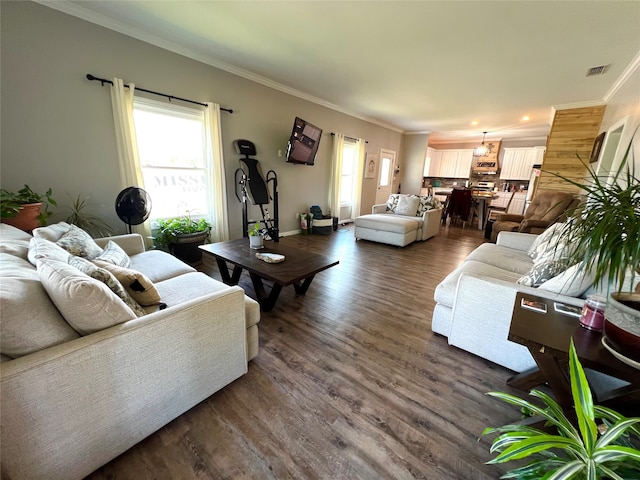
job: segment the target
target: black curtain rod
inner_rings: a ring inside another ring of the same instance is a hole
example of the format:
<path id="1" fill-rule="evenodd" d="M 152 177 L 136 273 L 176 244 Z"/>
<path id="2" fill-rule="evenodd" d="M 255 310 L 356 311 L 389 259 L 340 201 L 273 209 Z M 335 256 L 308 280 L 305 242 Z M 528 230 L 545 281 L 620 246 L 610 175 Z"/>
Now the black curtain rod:
<path id="1" fill-rule="evenodd" d="M 359 139 L 357 138 L 346 136 L 345 137 L 345 138 L 353 141 L 359 141 Z M 331 132 L 331 136 L 335 136 L 335 133 L 333 132 Z M 365 143 L 369 143 L 366 139 L 365 142 Z"/>
<path id="2" fill-rule="evenodd" d="M 207 107 L 207 104 L 187 99 L 166 94 L 146 89 L 136 86 L 136 90 L 139 90 L 144 92 L 161 96 L 168 98 L 170 101 L 174 99 L 182 101 Z M 91 81 L 97 81 L 101 82 L 102 87 L 106 83 L 113 85 L 113 81 L 107 79 L 95 77 L 95 76 L 91 74 L 87 74 L 86 78 Z M 233 110 L 220 107 L 220 110 L 230 113 L 233 113 Z M 123 86 L 129 88 L 128 83 Z"/>

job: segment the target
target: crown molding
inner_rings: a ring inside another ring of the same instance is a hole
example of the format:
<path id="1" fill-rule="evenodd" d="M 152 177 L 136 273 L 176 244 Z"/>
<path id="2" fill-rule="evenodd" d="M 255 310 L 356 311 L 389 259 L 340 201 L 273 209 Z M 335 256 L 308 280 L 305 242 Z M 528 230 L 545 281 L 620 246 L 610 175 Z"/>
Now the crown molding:
<path id="1" fill-rule="evenodd" d="M 165 39 L 145 30 L 94 12 L 80 5 L 64 0 L 32 0 L 37 3 L 47 7 L 142 41 L 158 47 L 200 62 L 281 92 L 324 107 L 399 133 L 405 133 L 402 129 L 353 112 L 320 98 L 310 95 L 249 71 L 230 64 L 210 55 L 197 51 L 175 42 Z"/>
<path id="2" fill-rule="evenodd" d="M 603 100 L 597 100 L 592 101 L 587 101 L 555 105 L 551 107 L 554 111 L 571 109 L 592 107 L 599 106 L 603 106 L 607 103 Z"/>
<path id="3" fill-rule="evenodd" d="M 614 96 L 618 91 L 627 81 L 635 72 L 640 66 L 640 50 L 638 52 L 629 64 L 610 88 L 603 98 L 605 103 L 609 103 Z"/>

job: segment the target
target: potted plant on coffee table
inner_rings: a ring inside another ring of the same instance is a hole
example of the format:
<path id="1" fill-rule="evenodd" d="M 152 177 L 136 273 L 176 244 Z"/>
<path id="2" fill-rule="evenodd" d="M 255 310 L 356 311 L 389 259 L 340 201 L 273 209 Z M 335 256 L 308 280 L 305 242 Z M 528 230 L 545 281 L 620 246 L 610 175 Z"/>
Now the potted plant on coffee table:
<path id="1" fill-rule="evenodd" d="M 23 188 L 15 192 L 5 189 L 0 190 L 0 196 L 1 214 L 2 222 L 12 225 L 25 231 L 29 232 L 40 225 L 45 225 L 46 221 L 52 214 L 48 209 L 50 205 L 57 206 L 56 202 L 52 197 L 52 190 L 50 187 L 44 194 L 40 194 L 32 190 L 26 183 Z"/>
<path id="2" fill-rule="evenodd" d="M 187 215 L 159 220 L 157 222 L 157 231 L 154 237 L 154 243 L 160 248 L 168 251 L 174 255 L 192 266 L 196 266 L 202 264 L 202 250 L 197 247 L 209 240 L 212 226 L 205 218 L 193 219 L 190 213 L 185 214 Z"/>
<path id="3" fill-rule="evenodd" d="M 264 247 L 263 240 L 263 235 L 260 226 L 259 222 L 255 222 L 253 228 L 248 232 L 250 243 L 250 248 L 255 249 L 261 249 Z"/>

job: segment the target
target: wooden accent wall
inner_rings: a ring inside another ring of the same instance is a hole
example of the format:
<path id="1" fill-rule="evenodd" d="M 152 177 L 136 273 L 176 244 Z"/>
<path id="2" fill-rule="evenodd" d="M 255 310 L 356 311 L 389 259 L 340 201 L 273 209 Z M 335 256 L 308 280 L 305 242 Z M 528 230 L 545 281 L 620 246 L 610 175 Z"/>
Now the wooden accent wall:
<path id="1" fill-rule="evenodd" d="M 554 172 L 571 179 L 584 180 L 586 173 L 586 169 L 576 155 L 587 163 L 605 111 L 605 105 L 562 110 L 556 112 L 549 137 L 547 141 L 547 146 L 537 190 L 580 191 L 575 187 L 548 172 Z"/>

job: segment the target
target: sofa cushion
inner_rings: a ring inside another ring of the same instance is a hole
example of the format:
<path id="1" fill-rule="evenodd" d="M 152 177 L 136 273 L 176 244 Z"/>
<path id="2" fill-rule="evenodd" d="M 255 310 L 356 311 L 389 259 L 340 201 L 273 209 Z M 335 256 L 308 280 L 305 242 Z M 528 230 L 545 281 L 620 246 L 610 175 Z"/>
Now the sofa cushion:
<path id="1" fill-rule="evenodd" d="M 388 199 L 386 204 L 387 208 L 387 211 L 394 213 L 396 209 L 401 195 L 399 194 L 391 194 Z"/>
<path id="2" fill-rule="evenodd" d="M 150 281 L 156 284 L 161 281 L 187 273 L 196 271 L 194 268 L 181 261 L 172 255 L 166 252 L 158 250 L 151 250 L 149 251 L 131 256 L 131 269 L 141 272 L 148 277 Z"/>
<path id="3" fill-rule="evenodd" d="M 419 196 L 419 203 L 417 211 L 415 216 L 422 216 L 426 212 L 430 210 L 437 209 L 442 209 L 442 203 L 437 199 L 433 196 Z"/>
<path id="4" fill-rule="evenodd" d="M 70 253 L 55 243 L 42 237 L 33 237 L 30 242 L 29 246 L 28 257 L 29 262 L 34 266 L 36 266 L 37 260 L 45 258 L 60 261 L 66 263 L 70 254 Z"/>
<path id="5" fill-rule="evenodd" d="M 521 275 L 495 266 L 472 260 L 468 260 L 448 275 L 436 288 L 434 294 L 434 298 L 437 302 L 445 305 L 449 307 L 453 307 L 459 277 L 463 272 L 483 277 L 515 283 Z"/>
<path id="6" fill-rule="evenodd" d="M 162 297 L 163 301 L 170 307 L 178 305 L 186 301 L 229 288 L 226 284 L 213 279 L 200 272 L 193 272 L 187 274 L 178 276 L 161 282 L 156 285 Z M 246 327 L 248 328 L 258 323 L 260 319 L 259 303 L 245 295 L 245 315 Z"/>
<path id="7" fill-rule="evenodd" d="M 398 215 L 416 216 L 417 211 L 419 204 L 419 197 L 414 195 L 411 196 L 407 195 L 403 195 L 399 198 L 397 206 L 394 213 Z"/>
<path id="8" fill-rule="evenodd" d="M 103 283 L 127 305 L 139 317 L 144 316 L 145 312 L 141 307 L 131 296 L 124 287 L 111 272 L 96 265 L 82 257 L 69 256 L 68 263 L 90 277 Z"/>
<path id="9" fill-rule="evenodd" d="M 31 235 L 11 225 L 3 223 L 0 223 L 0 238 L 3 240 L 0 243 L 0 252 L 5 253 L 22 258 L 22 259 L 27 260 L 28 254 L 29 243 L 32 237 Z"/>
<path id="10" fill-rule="evenodd" d="M 499 245 L 489 243 L 485 243 L 479 246 L 466 257 L 465 261 L 473 260 L 507 270 L 521 275 L 529 271 L 533 265 L 533 263 L 527 252 L 517 250 Z"/>
<path id="11" fill-rule="evenodd" d="M 407 232 L 416 231 L 420 226 L 422 221 L 419 217 L 411 216 L 413 217 L 386 213 L 382 213 L 380 214 L 369 214 L 360 216 L 355 219 L 355 225 L 358 227 L 403 234 Z"/>
<path id="12" fill-rule="evenodd" d="M 79 337 L 78 333 L 73 330 L 65 321 L 49 298 L 41 283 L 36 269 L 26 260 L 6 253 L 0 253 L 0 319 L 0 335 L 1 339 L 0 348 L 2 354 L 14 358 L 29 354 L 45 348 L 66 342 Z"/>
<path id="13" fill-rule="evenodd" d="M 53 302 L 69 325 L 82 335 L 86 335 L 112 326 L 136 318 L 135 313 L 103 283 L 86 275 L 68 263 L 41 257 L 37 262 L 37 271 L 41 282 Z"/>
<path id="14" fill-rule="evenodd" d="M 71 225 L 69 229 L 56 243 L 73 255 L 85 258 L 91 260 L 103 253 L 103 249 L 97 245 L 93 239 L 88 233 L 74 225 Z"/>
<path id="15" fill-rule="evenodd" d="M 527 286 L 534 287 L 538 287 L 544 283 L 565 271 L 568 266 L 566 260 L 556 260 L 552 259 L 544 262 L 539 262 L 534 264 L 531 269 L 520 278 L 518 279 L 516 283 Z"/>
<path id="16" fill-rule="evenodd" d="M 123 249 L 116 243 L 110 240 L 109 240 L 107 244 L 101 254 L 97 256 L 94 260 L 98 260 L 111 263 L 111 264 L 126 268 L 129 268 L 131 265 L 131 259 Z"/>
<path id="17" fill-rule="evenodd" d="M 142 273 L 132 269 L 127 268 L 105 261 L 96 259 L 92 263 L 112 273 L 137 303 L 143 306 L 149 306 L 157 304 L 161 302 L 161 298 L 159 293 L 154 284 Z"/>

